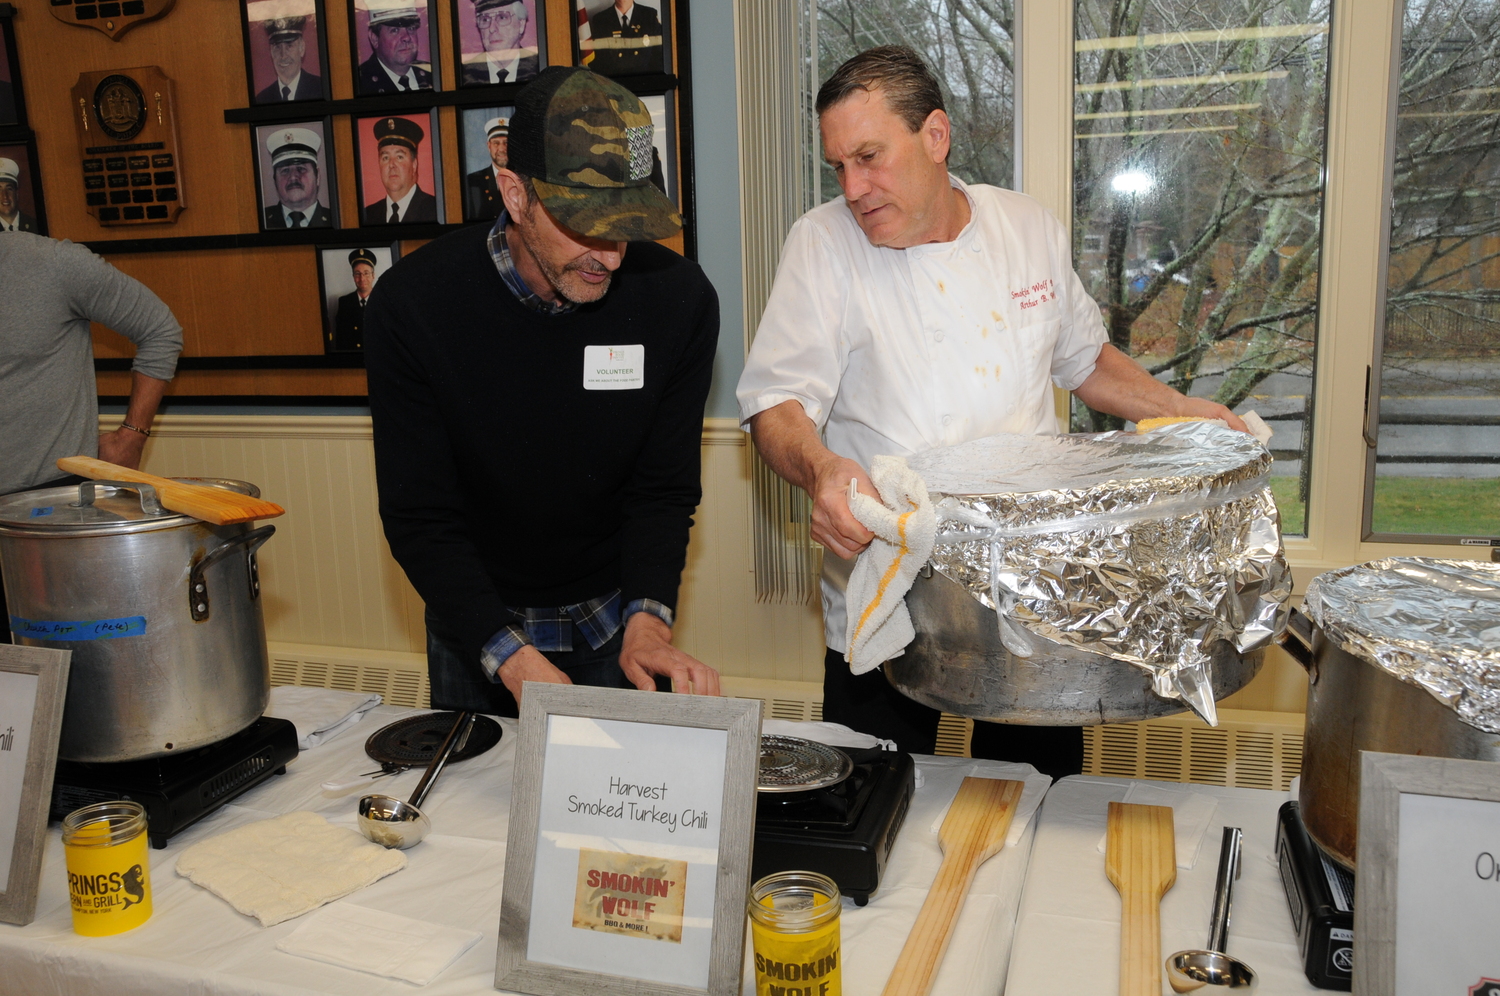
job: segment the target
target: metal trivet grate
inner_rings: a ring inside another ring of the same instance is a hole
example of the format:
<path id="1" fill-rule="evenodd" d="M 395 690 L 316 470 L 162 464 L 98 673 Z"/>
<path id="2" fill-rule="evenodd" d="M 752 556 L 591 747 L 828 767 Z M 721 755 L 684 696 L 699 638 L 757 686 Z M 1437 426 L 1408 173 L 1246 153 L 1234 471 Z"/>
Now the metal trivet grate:
<path id="1" fill-rule="evenodd" d="M 762 735 L 759 771 L 759 790 L 763 792 L 803 792 L 835 785 L 845 780 L 853 770 L 853 763 L 847 754 L 833 747 L 802 738 L 778 735 Z"/>
<path id="2" fill-rule="evenodd" d="M 425 767 L 436 753 L 458 717 L 457 712 L 436 712 L 406 718 L 390 724 L 374 732 L 366 741 L 365 748 L 367 755 L 384 766 Z M 485 753 L 500 741 L 503 732 L 499 724 L 485 716 L 477 716 L 466 741 L 453 751 L 449 762 L 462 761 Z"/>

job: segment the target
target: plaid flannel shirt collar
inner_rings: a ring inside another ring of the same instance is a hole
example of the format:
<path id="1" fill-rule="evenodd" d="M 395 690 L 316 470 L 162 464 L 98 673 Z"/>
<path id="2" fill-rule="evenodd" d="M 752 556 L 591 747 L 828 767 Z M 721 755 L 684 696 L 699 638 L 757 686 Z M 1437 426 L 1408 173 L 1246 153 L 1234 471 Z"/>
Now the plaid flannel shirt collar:
<path id="1" fill-rule="evenodd" d="M 496 680 L 496 672 L 506 659 L 524 646 L 531 645 L 543 652 L 568 652 L 574 650 L 574 628 L 580 632 L 591 648 L 598 649 L 615 636 L 631 616 L 639 612 L 647 612 L 660 618 L 670 627 L 674 621 L 674 613 L 669 606 L 652 599 L 635 599 L 621 609 L 621 592 L 617 589 L 607 595 L 580 603 L 553 608 L 508 609 L 513 621 L 495 634 L 481 650 L 481 663 L 491 680 Z"/>
<path id="2" fill-rule="evenodd" d="M 545 301 L 528 287 L 517 270 L 509 250 L 505 230 L 508 223 L 508 214 L 503 208 L 486 238 L 488 250 L 502 280 L 517 299 L 529 309 L 545 315 L 557 315 L 569 313 L 577 309 L 577 304 L 563 300 L 556 304 Z"/>

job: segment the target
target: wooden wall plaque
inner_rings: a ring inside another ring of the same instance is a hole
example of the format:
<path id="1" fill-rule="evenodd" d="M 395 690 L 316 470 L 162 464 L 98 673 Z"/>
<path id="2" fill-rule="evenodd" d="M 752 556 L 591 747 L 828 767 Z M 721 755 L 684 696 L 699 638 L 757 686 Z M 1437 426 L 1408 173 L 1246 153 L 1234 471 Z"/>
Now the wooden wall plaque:
<path id="1" fill-rule="evenodd" d="M 54 16 L 65 23 L 77 26 L 94 28 L 104 33 L 112 40 L 116 40 L 136 25 L 162 17 L 173 7 L 175 0 L 92 0 L 50 0 L 49 8 Z"/>
<path id="2" fill-rule="evenodd" d="M 175 223 L 184 207 L 180 153 L 174 110 L 174 84 L 157 66 L 83 73 L 71 91 L 81 160 L 80 189 L 89 213 L 105 226 Z"/>

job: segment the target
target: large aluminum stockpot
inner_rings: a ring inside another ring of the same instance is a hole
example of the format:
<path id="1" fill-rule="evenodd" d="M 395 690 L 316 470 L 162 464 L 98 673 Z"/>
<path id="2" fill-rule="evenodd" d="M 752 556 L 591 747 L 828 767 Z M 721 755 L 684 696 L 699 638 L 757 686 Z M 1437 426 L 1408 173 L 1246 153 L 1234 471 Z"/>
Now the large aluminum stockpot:
<path id="1" fill-rule="evenodd" d="M 972 597 L 965 587 L 928 568 L 922 569 L 906 599 L 916 636 L 903 654 L 883 665 L 889 682 L 902 693 L 926 705 L 963 717 L 1020 725 L 1083 725 L 1137 721 L 1185 711 L 1185 703 L 1155 694 L 1151 673 L 1134 664 L 1032 636 L 1037 650 L 1030 658 L 1015 657 L 1002 644 L 994 611 Z M 1214 696 L 1222 698 L 1242 688 L 1260 671 L 1264 650 L 1241 653 L 1226 641 L 1215 641 L 1211 654 L 1210 674 Z"/>
<path id="2" fill-rule="evenodd" d="M 15 642 L 73 652 L 58 756 L 82 762 L 114 762 L 173 754 L 218 741 L 247 727 L 263 714 L 269 698 L 269 669 L 254 550 L 274 533 L 274 526 L 217 526 L 161 509 L 150 486 L 87 481 L 81 485 L 41 489 L 0 498 L 0 562 Z M 258 496 L 255 486 L 228 480 L 186 479 Z"/>
<path id="3" fill-rule="evenodd" d="M 1314 841 L 1334 859 L 1352 869 L 1356 861 L 1362 751 L 1500 761 L 1500 733 L 1490 732 L 1464 720 L 1451 702 L 1442 701 L 1414 675 L 1393 671 L 1389 661 L 1375 661 L 1382 654 L 1371 654 L 1369 659 L 1348 649 L 1300 612 L 1293 613 L 1283 645 L 1308 670 L 1309 684 L 1299 795 L 1301 817 Z M 1500 627 L 1500 602 L 1496 602 L 1494 621 Z M 1435 662 L 1428 668 L 1428 677 L 1441 669 Z M 1314 584 L 1338 572 L 1316 578 Z M 1430 635 L 1413 633 L 1418 639 Z"/>

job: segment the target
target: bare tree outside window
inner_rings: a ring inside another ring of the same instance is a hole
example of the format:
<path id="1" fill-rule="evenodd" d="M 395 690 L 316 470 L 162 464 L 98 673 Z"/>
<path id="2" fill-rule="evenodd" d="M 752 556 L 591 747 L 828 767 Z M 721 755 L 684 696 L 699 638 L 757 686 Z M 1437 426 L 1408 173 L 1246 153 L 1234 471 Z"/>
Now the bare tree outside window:
<path id="1" fill-rule="evenodd" d="M 1317 316 L 1329 7 L 1327 0 L 1079 0 L 1075 5 L 1074 257 L 1080 276 L 1101 306 L 1110 340 L 1174 387 L 1242 411 L 1254 408 L 1275 427 L 1273 485 L 1288 532 L 1303 532 Z M 1099 431 L 1123 426 L 1118 418 L 1088 409 L 1074 399 L 1074 428 Z"/>
<path id="2" fill-rule="evenodd" d="M 1500 538 L 1500 308 L 1500 4 L 1493 0 L 1410 0 L 1403 21 L 1384 337 L 1380 369 L 1379 432 L 1369 520 L 1374 533 Z"/>

